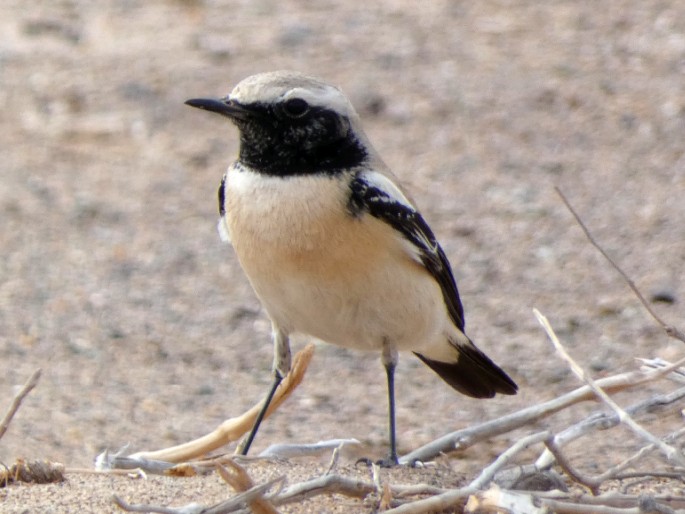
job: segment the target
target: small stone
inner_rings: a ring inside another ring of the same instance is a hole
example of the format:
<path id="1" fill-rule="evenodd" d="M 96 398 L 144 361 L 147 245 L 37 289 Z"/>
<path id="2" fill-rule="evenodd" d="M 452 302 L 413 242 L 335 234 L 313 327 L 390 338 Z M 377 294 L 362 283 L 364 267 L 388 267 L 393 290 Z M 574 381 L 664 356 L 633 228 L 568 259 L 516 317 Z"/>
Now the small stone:
<path id="1" fill-rule="evenodd" d="M 669 290 L 664 289 L 656 291 L 651 294 L 650 299 L 652 303 L 661 303 L 672 304 L 676 303 L 676 297 L 674 293 Z"/>

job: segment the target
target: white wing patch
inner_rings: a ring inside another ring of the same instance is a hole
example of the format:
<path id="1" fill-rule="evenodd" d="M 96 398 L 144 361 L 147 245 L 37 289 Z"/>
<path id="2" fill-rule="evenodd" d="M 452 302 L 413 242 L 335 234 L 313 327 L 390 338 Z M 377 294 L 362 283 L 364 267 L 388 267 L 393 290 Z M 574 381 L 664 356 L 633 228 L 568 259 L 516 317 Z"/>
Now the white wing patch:
<path id="1" fill-rule="evenodd" d="M 221 217 L 218 222 L 217 228 L 221 241 L 229 244 L 231 243 L 230 234 L 224 217 Z"/>
<path id="2" fill-rule="evenodd" d="M 385 175 L 376 171 L 365 171 L 360 174 L 360 178 L 370 186 L 379 190 L 387 195 L 387 197 L 378 197 L 379 201 L 396 202 L 414 210 L 415 208 L 393 181 Z"/>

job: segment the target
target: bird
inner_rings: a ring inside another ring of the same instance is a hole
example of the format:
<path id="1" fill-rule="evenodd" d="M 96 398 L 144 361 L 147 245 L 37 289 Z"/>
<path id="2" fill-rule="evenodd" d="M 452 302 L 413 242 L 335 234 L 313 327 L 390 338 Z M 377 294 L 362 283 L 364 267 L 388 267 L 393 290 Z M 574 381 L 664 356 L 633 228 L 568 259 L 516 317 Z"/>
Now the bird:
<path id="1" fill-rule="evenodd" d="M 346 348 L 380 352 L 387 380 L 389 453 L 380 463 L 389 466 L 398 465 L 395 413 L 395 371 L 400 351 L 410 351 L 458 392 L 477 399 L 516 394 L 518 385 L 465 335 L 464 311 L 449 260 L 412 199 L 379 156 L 363 130 L 359 115 L 341 89 L 318 78 L 292 71 L 274 71 L 255 74 L 242 80 L 223 98 L 192 98 L 185 104 L 226 117 L 238 128 L 240 144 L 237 159 L 229 166 L 219 185 L 219 232 L 230 241 L 241 266 L 271 322 L 274 348 L 273 380 L 253 427 L 239 451 L 247 455 L 274 393 L 291 368 L 290 336 L 300 334 Z"/>

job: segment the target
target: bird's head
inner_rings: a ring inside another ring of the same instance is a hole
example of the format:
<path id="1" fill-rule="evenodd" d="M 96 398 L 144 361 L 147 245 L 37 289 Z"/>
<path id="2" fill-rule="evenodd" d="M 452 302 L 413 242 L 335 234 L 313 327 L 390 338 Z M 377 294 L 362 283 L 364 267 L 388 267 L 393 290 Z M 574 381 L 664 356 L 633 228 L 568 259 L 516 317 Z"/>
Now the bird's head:
<path id="1" fill-rule="evenodd" d="M 185 104 L 227 116 L 239 128 L 241 144 L 239 161 L 253 169 L 271 175 L 301 175 L 319 173 L 333 174 L 359 167 L 367 160 L 370 149 L 359 123 L 358 116 L 350 102 L 338 88 L 312 77 L 292 72 L 279 71 L 253 75 L 240 82 L 227 97 L 219 99 L 190 99 Z"/>

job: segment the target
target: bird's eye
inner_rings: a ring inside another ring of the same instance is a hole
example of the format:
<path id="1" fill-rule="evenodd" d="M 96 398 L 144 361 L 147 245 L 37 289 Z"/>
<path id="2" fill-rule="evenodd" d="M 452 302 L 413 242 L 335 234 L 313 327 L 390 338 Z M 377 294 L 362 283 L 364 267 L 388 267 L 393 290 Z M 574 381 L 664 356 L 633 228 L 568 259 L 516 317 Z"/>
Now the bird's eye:
<path id="1" fill-rule="evenodd" d="M 292 118 L 300 118 L 307 114 L 309 110 L 309 104 L 304 100 L 300 98 L 292 98 L 283 103 L 283 110 L 286 115 Z"/>

